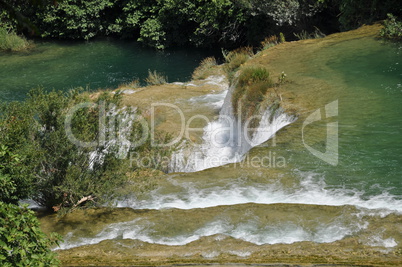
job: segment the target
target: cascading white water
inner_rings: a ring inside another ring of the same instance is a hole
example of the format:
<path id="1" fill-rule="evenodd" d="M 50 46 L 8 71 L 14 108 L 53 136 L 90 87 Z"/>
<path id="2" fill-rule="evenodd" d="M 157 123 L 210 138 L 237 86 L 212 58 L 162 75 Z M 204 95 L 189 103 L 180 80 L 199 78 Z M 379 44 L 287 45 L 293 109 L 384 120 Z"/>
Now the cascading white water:
<path id="1" fill-rule="evenodd" d="M 203 141 L 201 145 L 190 147 L 190 148 L 185 145 L 177 152 L 173 155 L 170 170 L 172 172 L 192 172 L 220 166 L 227 164 L 241 161 L 246 153 L 252 148 L 263 143 L 271 138 L 278 130 L 294 121 L 296 117 L 287 115 L 282 109 L 273 110 L 270 106 L 258 116 L 260 120 L 259 125 L 256 129 L 250 129 L 247 122 L 243 122 L 240 118 L 236 118 L 234 114 L 231 100 L 233 88 L 230 88 L 226 94 L 222 94 L 216 95 L 224 98 L 224 101 L 218 101 L 214 98 L 214 106 L 218 103 L 222 103 L 219 118 L 211 122 L 204 128 Z"/>
<path id="2" fill-rule="evenodd" d="M 127 157 L 131 145 L 130 136 L 134 121 L 138 118 L 137 108 L 129 107 L 116 108 L 118 107 L 114 104 L 110 104 L 107 111 L 105 109 L 105 112 L 103 120 L 105 125 L 102 125 L 101 130 L 104 137 L 103 144 L 99 141 L 98 147 L 89 154 L 89 169 L 92 169 L 95 163 L 102 163 L 106 154 L 110 153 L 114 153 L 117 158 L 123 159 Z"/>

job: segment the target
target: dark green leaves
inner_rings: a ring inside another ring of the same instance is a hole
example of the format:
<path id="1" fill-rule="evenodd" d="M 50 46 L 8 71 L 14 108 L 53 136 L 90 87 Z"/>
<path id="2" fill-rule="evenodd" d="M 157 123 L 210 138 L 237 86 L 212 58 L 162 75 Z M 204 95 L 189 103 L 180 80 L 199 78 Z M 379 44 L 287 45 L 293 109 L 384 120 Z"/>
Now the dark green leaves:
<path id="1" fill-rule="evenodd" d="M 57 245 L 60 237 L 56 235 L 53 235 L 49 238 L 40 230 L 38 221 L 33 212 L 25 207 L 22 208 L 12 204 L 7 204 L 3 202 L 0 202 L 0 266 L 58 266 L 59 262 L 56 258 L 54 253 L 50 250 L 50 247 Z"/>

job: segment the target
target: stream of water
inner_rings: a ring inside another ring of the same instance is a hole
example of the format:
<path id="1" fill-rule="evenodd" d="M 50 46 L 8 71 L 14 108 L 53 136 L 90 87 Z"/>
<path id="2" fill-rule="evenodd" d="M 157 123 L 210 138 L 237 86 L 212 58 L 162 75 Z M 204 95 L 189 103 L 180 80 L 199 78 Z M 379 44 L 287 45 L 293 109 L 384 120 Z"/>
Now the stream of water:
<path id="1" fill-rule="evenodd" d="M 188 256 L 187 246 L 208 244 L 200 254 L 205 258 L 213 258 L 226 253 L 248 258 L 261 245 L 309 241 L 325 244 L 353 237 L 365 246 L 390 249 L 402 246 L 400 226 L 402 207 L 402 107 L 402 45 L 383 43 L 372 37 L 350 38 L 294 45 L 291 55 L 279 54 L 281 47 L 274 48 L 270 67 L 285 71 L 290 80 L 286 87 L 287 92 L 284 97 L 300 103 L 303 108 L 297 120 L 280 109 L 271 122 L 269 110 L 262 111 L 262 121 L 251 145 L 226 145 L 229 135 L 221 129 L 227 126 L 221 115 L 233 116 L 227 108 L 231 106 L 230 97 L 224 100 L 227 90 L 200 97 L 187 98 L 190 105 L 211 105 L 211 109 L 221 107 L 220 118 L 205 126 L 204 144 L 190 155 L 190 163 L 180 163 L 172 169 L 176 172 L 165 175 L 156 189 L 148 194 L 130 197 L 119 203 L 119 207 L 128 207 L 87 225 L 84 217 L 71 224 L 56 225 L 53 229 L 63 234 L 65 242 L 58 249 L 66 249 L 108 240 L 136 240 L 142 244 L 139 250 L 149 248 L 151 254 L 155 244 L 159 244 L 161 250 L 175 249 L 174 255 Z M 110 63 L 111 58 L 128 57 L 119 48 L 113 46 L 114 51 L 107 57 L 95 56 L 105 63 L 104 68 L 99 66 L 85 67 L 91 73 L 109 81 L 123 82 L 125 78 L 114 78 L 114 66 L 120 62 Z M 337 137 L 336 164 L 331 164 L 312 154 L 306 145 L 322 153 L 326 152 L 328 125 L 337 121 Z M 337 103 L 336 117 L 314 121 L 304 128 L 304 121 L 318 109 L 323 116 L 329 110 L 324 108 L 331 103 Z M 71 85 L 82 84 L 82 80 L 74 79 L 74 72 L 82 72 L 76 65 L 64 79 L 72 80 Z M 13 99 L 13 90 L 0 90 L 2 99 Z M 222 164 L 212 164 L 205 162 L 212 157 L 223 157 Z M 16 87 L 17 78 L 7 77 L 2 83 Z M 154 69 L 155 62 L 149 61 L 143 70 Z M 219 144 L 212 144 L 210 136 L 218 130 L 219 134 L 214 136 Z M 43 52 L 36 59 L 39 65 L 47 54 Z M 127 77 L 135 76 L 134 70 L 127 70 Z M 53 84 L 54 80 L 45 81 L 40 78 L 37 82 Z M 4 71 L 6 64 L 2 61 L 0 71 Z M 174 68 L 171 63 L 165 63 L 168 69 Z M 21 55 L 20 61 L 21 66 L 26 64 Z M 3 60 L 14 55 L 2 55 Z M 64 69 L 65 65 L 59 65 L 58 70 Z M 93 57 L 86 62 L 97 61 Z M 162 56 L 157 54 L 154 60 Z"/>
<path id="2" fill-rule="evenodd" d="M 222 129 L 228 126 L 219 119 L 205 127 L 204 144 L 193 159 L 192 164 L 183 165 L 177 169 L 183 172 L 168 175 L 157 190 L 141 198 L 130 198 L 118 205 L 137 209 L 150 209 L 150 212 L 127 221 L 109 224 L 91 236 L 80 236 L 71 231 L 61 248 L 69 248 L 86 244 L 95 244 L 103 240 L 134 239 L 153 244 L 184 246 L 205 237 L 223 238 L 230 237 L 258 245 L 283 243 L 288 244 L 300 241 L 311 241 L 321 243 L 331 243 L 350 236 L 357 236 L 366 246 L 397 247 L 401 241 L 401 236 L 388 234 L 387 222 L 384 218 L 384 226 L 372 231 L 372 222 L 391 214 L 401 215 L 402 209 L 402 146 L 401 142 L 402 128 L 402 115 L 400 105 L 402 98 L 402 47 L 383 43 L 370 37 L 340 42 L 314 51 L 314 56 L 301 73 L 297 66 L 288 68 L 285 72 L 296 80 L 304 76 L 314 80 L 318 84 L 324 80 L 329 86 L 320 100 L 317 96 L 315 106 L 309 113 L 335 100 L 340 104 L 337 119 L 339 127 L 339 162 L 334 166 L 311 154 L 302 143 L 300 130 L 306 115 L 301 117 L 277 137 L 277 143 L 260 146 L 245 154 L 251 147 L 235 146 L 241 158 L 232 158 L 233 147 L 225 145 L 212 145 L 209 138 L 212 132 L 221 129 L 220 133 L 212 139 L 226 143 L 228 136 Z M 327 120 L 309 125 L 305 142 L 318 150 L 325 151 Z M 277 117 L 279 121 L 260 125 L 259 129 L 270 133 L 253 145 L 257 145 L 266 140 L 275 132 L 294 120 Z M 311 83 L 302 85 L 298 81 L 288 85 L 289 90 L 308 91 Z M 226 158 L 221 167 L 206 164 L 205 160 L 215 156 Z M 211 100 L 211 105 L 215 105 L 225 95 L 216 93 L 216 97 L 203 98 Z M 250 157 L 267 159 L 263 165 L 255 166 Z M 226 103 L 220 113 L 228 115 Z M 216 256 L 223 252 L 216 248 L 212 254 Z M 322 90 L 319 85 L 313 90 Z"/>

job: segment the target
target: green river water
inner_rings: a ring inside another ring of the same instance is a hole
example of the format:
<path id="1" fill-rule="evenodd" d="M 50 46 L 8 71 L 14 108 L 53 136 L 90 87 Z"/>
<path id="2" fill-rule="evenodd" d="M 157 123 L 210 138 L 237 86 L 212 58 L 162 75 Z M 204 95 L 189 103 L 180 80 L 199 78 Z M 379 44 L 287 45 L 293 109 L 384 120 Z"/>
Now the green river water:
<path id="1" fill-rule="evenodd" d="M 0 100 L 10 101 L 24 99 L 27 92 L 34 87 L 42 86 L 48 90 L 66 90 L 77 87 L 88 87 L 93 90 L 109 88 L 114 89 L 119 85 L 137 79 L 144 80 L 148 75 L 148 70 L 155 70 L 167 76 L 169 82 L 183 81 L 190 80 L 192 72 L 202 59 L 208 56 L 217 55 L 216 51 L 197 49 L 178 49 L 159 52 L 152 49 L 141 47 L 138 43 L 131 41 L 122 41 L 109 39 L 86 42 L 37 42 L 35 48 L 27 52 L 13 53 L 0 52 Z"/>

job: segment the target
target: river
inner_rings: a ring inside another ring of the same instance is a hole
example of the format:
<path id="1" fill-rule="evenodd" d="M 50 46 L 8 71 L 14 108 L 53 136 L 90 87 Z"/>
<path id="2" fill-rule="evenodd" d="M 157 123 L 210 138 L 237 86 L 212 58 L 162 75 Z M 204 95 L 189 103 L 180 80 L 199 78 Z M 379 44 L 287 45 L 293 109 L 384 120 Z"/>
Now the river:
<path id="1" fill-rule="evenodd" d="M 135 79 L 139 79 L 144 84 L 144 80 L 148 75 L 148 70 L 154 70 L 167 76 L 169 82 L 190 80 L 192 72 L 202 59 L 209 56 L 219 56 L 221 52 L 203 49 L 175 49 L 159 52 L 149 48 L 145 48 L 136 42 L 111 39 L 101 39 L 93 41 L 37 41 L 35 47 L 29 51 L 16 53 L 0 52 L 0 100 L 7 101 L 20 100 L 24 99 L 29 90 L 35 87 L 41 86 L 48 90 L 67 90 L 77 87 L 87 87 L 92 90 L 104 89 L 108 88 L 113 89 L 124 83 L 130 82 Z"/>
<path id="2" fill-rule="evenodd" d="M 246 64 L 267 66 L 273 75 L 279 75 L 283 70 L 287 75 L 287 83 L 280 89 L 285 103 L 284 110 L 264 126 L 270 133 L 253 148 L 242 149 L 241 162 L 237 162 L 226 153 L 216 152 L 229 147 L 212 147 L 205 142 L 196 161 L 208 159 L 209 155 L 224 155 L 224 166 L 213 166 L 202 163 L 200 168 L 182 166 L 174 172 L 164 175 L 155 190 L 140 196 L 132 196 L 117 205 L 121 208 L 78 211 L 61 218 L 50 216 L 41 218 L 44 228 L 62 233 L 65 240 L 57 250 L 66 263 L 78 264 L 83 262 L 100 264 L 105 261 L 111 264 L 128 263 L 144 264 L 161 263 L 216 263 L 239 262 L 250 263 L 295 262 L 341 263 L 400 264 L 402 241 L 402 141 L 402 49 L 401 45 L 385 43 L 375 38 L 379 26 L 372 26 L 352 32 L 337 34 L 321 39 L 281 44 L 258 54 Z M 191 106 L 209 106 L 210 110 L 220 108 L 221 112 L 230 106 L 230 99 L 225 99 L 226 91 L 222 89 L 205 97 L 195 97 L 190 91 L 178 94 L 176 101 Z M 219 120 L 205 128 L 204 137 L 219 124 Z M 296 114 L 296 119 L 291 115 L 279 119 L 285 112 Z"/>

